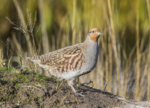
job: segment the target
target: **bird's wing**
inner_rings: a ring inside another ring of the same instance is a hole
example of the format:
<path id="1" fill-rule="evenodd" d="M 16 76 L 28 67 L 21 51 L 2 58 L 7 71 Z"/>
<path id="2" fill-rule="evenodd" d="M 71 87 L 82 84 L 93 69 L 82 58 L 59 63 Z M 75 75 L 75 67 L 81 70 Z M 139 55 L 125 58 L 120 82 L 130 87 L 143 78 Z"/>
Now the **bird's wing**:
<path id="1" fill-rule="evenodd" d="M 65 48 L 54 51 L 43 55 L 29 58 L 29 60 L 30 60 L 37 63 L 42 67 L 45 68 L 43 67 L 54 69 L 58 71 L 59 72 L 66 72 L 70 70 L 75 70 L 80 69 L 84 61 L 84 57 L 82 49 L 80 46 L 81 45 L 73 45 L 75 46 L 70 46 Z"/>

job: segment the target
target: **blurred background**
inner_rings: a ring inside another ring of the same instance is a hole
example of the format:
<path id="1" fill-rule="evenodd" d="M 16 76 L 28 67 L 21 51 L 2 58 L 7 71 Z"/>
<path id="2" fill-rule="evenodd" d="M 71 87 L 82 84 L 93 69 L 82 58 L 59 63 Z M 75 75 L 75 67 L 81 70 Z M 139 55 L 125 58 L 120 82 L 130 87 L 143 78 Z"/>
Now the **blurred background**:
<path id="1" fill-rule="evenodd" d="M 23 58 L 27 56 L 43 54 L 63 47 L 81 42 L 85 40 L 87 32 L 89 31 L 89 29 L 97 27 L 104 34 L 99 38 L 100 51 L 97 66 L 90 74 L 80 77 L 80 82 L 86 82 L 92 79 L 93 83 L 93 87 L 121 96 L 125 98 L 139 100 L 150 100 L 150 0 L 133 0 L 131 3 L 131 0 L 1 0 L 0 7 L 0 67 L 4 66 L 3 65 L 3 60 L 8 60 L 13 57 L 19 57 Z"/>

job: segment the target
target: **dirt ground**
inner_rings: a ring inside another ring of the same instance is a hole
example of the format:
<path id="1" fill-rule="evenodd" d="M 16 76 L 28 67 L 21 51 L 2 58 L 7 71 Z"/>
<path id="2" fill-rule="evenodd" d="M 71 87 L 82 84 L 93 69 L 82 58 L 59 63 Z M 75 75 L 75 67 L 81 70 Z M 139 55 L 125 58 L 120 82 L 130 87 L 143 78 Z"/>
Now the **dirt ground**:
<path id="1" fill-rule="evenodd" d="M 82 96 L 78 96 L 73 93 L 71 89 L 67 84 L 66 81 L 59 80 L 54 77 L 45 77 L 33 71 L 26 70 L 22 71 L 22 70 L 17 72 L 17 70 L 15 69 L 9 69 L 4 67 L 0 69 L 0 108 L 126 108 L 127 104 L 126 104 L 121 97 L 110 94 L 111 93 L 100 91 L 102 90 L 95 89 L 91 87 L 79 84 L 75 86 L 77 90 L 83 93 L 84 94 L 83 98 Z"/>

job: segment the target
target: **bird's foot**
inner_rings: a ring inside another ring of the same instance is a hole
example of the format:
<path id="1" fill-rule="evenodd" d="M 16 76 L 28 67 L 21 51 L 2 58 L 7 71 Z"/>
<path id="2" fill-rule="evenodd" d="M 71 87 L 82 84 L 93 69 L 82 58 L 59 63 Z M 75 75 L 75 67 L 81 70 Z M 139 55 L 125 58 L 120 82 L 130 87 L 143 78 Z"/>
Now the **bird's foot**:
<path id="1" fill-rule="evenodd" d="M 75 95 L 77 96 L 84 97 L 85 95 L 84 96 L 83 92 L 76 92 Z"/>

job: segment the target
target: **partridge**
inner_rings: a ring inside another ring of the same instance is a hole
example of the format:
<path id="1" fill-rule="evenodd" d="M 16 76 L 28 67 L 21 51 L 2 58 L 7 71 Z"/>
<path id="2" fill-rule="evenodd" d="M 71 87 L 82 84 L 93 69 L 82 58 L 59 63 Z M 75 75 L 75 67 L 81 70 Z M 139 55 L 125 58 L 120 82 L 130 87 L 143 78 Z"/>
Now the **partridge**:
<path id="1" fill-rule="evenodd" d="M 74 87 L 73 84 L 74 79 L 80 76 L 88 73 L 96 66 L 98 55 L 98 39 L 101 34 L 97 28 L 92 28 L 88 33 L 85 41 L 81 43 L 56 50 L 40 56 L 30 57 L 26 58 L 29 60 L 36 63 L 42 68 L 46 70 L 50 74 L 59 78 L 61 78 L 67 80 L 68 84 L 76 95 L 77 92 Z"/>

